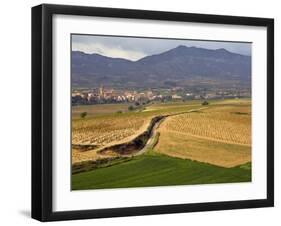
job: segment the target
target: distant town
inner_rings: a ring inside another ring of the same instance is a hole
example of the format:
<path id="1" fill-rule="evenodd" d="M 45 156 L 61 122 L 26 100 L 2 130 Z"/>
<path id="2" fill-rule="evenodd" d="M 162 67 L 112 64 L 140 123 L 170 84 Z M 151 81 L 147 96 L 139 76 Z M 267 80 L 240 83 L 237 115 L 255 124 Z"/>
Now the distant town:
<path id="1" fill-rule="evenodd" d="M 242 88 L 212 89 L 200 88 L 195 90 L 191 90 L 187 88 L 179 87 L 160 89 L 135 90 L 117 89 L 112 88 L 108 87 L 100 86 L 101 87 L 90 89 L 72 89 L 72 105 L 84 105 L 97 104 L 120 103 L 133 103 L 137 102 L 142 103 L 148 103 L 154 101 L 164 102 L 171 101 L 203 100 L 214 99 L 244 98 L 251 97 L 251 90 L 248 88 Z"/>

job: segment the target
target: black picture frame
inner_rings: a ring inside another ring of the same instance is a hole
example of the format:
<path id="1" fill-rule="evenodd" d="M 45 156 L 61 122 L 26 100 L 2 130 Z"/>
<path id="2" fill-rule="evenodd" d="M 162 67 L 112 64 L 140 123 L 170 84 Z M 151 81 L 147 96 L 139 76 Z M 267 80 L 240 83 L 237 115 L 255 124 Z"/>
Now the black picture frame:
<path id="1" fill-rule="evenodd" d="M 274 20 L 266 18 L 240 17 L 234 16 L 210 15 L 171 12 L 151 11 L 125 9 L 56 5 L 43 4 L 32 8 L 32 218 L 43 221 L 71 220 L 75 219 L 98 218 L 130 216 L 140 215 L 161 214 L 202 211 L 221 210 L 251 208 L 274 206 Z M 79 210 L 56 212 L 52 210 L 52 129 L 52 113 L 53 107 L 52 80 L 52 17 L 56 14 L 90 16 L 118 18 L 139 19 L 189 22 L 234 25 L 261 26 L 267 28 L 267 198 L 255 200 L 215 202 L 188 204 L 175 204 L 155 206 L 83 210 Z"/>

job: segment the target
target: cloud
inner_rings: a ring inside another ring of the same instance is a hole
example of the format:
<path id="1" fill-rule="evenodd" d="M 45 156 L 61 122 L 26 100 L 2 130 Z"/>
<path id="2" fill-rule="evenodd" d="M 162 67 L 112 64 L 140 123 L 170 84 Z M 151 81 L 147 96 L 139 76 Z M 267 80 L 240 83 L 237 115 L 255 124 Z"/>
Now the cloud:
<path id="1" fill-rule="evenodd" d="M 251 43 L 232 42 L 199 40 L 184 40 L 170 39 L 148 38 L 126 37 L 109 36 L 95 35 L 72 35 L 72 49 L 82 51 L 86 53 L 97 53 L 105 56 L 119 58 L 123 58 L 135 61 L 141 58 L 149 55 L 158 54 L 173 48 L 177 47 L 178 45 L 193 46 L 210 49 L 215 49 L 224 48 L 231 52 L 248 55 L 251 55 Z"/>
<path id="2" fill-rule="evenodd" d="M 140 51 L 125 49 L 124 49 L 119 46 L 113 47 L 104 45 L 100 43 L 77 43 L 73 42 L 72 46 L 72 50 L 77 51 L 75 50 L 80 51 L 91 54 L 91 53 L 95 53 L 110 57 L 118 58 L 122 58 L 135 61 L 144 57 L 148 55 Z"/>

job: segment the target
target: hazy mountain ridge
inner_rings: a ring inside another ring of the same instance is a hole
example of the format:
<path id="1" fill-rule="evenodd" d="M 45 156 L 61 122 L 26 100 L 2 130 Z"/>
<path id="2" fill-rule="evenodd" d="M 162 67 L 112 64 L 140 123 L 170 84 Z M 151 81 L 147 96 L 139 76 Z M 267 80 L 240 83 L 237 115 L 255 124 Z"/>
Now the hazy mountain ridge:
<path id="1" fill-rule="evenodd" d="M 132 61 L 120 58 L 113 58 L 104 56 L 97 54 L 88 54 L 77 51 L 72 51 L 72 81 L 74 87 L 84 87 L 106 85 L 110 86 L 147 87 L 161 87 L 170 81 L 174 82 L 178 84 L 182 84 L 187 81 L 194 80 L 200 81 L 205 79 L 212 80 L 223 83 L 225 82 L 234 81 L 241 83 L 250 83 L 251 77 L 251 56 L 247 56 L 230 52 L 224 49 L 213 50 L 194 47 L 179 46 L 175 48 L 162 53 L 144 57 L 137 61 Z"/>

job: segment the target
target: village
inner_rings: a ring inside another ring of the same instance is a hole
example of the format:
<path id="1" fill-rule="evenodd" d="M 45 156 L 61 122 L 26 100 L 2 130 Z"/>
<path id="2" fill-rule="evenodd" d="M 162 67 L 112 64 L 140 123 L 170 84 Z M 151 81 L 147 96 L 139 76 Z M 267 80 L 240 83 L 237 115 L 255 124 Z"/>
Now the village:
<path id="1" fill-rule="evenodd" d="M 138 90 L 134 90 L 116 89 L 108 87 L 100 86 L 101 87 L 90 89 L 72 89 L 72 105 L 79 105 L 96 104 L 134 102 L 138 102 L 147 103 L 151 101 L 159 101 L 163 102 L 172 101 L 200 100 L 215 99 L 240 98 L 246 98 L 251 96 L 250 90 L 246 89 L 236 89 L 236 88 L 224 90 L 225 89 L 214 89 L 208 90 L 204 89 L 192 90 L 188 90 L 181 87 L 177 87 L 168 89 L 160 89 Z"/>

